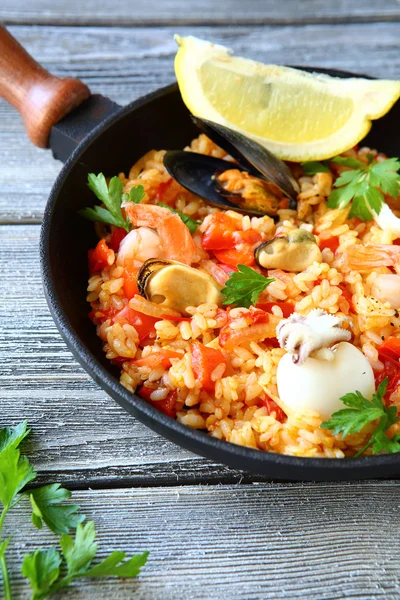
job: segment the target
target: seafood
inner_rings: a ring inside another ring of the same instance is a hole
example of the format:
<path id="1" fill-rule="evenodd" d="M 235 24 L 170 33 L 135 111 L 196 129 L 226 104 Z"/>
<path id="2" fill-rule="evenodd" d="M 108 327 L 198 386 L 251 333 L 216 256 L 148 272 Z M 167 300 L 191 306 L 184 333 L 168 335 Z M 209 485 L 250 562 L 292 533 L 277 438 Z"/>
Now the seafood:
<path id="1" fill-rule="evenodd" d="M 125 211 L 132 224 L 137 227 L 149 227 L 155 229 L 159 237 L 162 248 L 162 257 L 169 260 L 175 260 L 189 265 L 197 260 L 198 251 L 191 235 L 188 229 L 179 216 L 162 207 L 154 205 L 135 204 L 128 201 L 125 207 Z"/>
<path id="2" fill-rule="evenodd" d="M 239 133 L 216 123 L 196 117 L 191 118 L 202 131 L 236 160 L 241 169 L 233 168 L 230 162 L 205 155 L 180 151 L 170 151 L 165 154 L 163 161 L 167 170 L 174 179 L 187 189 L 221 208 L 235 208 L 245 213 L 260 215 L 264 214 L 275 215 L 285 196 L 295 203 L 300 187 L 287 165 L 262 146 Z"/>
<path id="3" fill-rule="evenodd" d="M 200 303 L 208 303 L 221 305 L 223 298 L 220 291 L 220 287 L 210 275 L 197 269 L 192 268 L 185 264 L 174 261 L 168 261 L 156 259 L 151 259 L 144 262 L 137 275 L 137 282 L 140 293 L 150 301 L 166 308 L 175 310 L 187 315 L 186 307 L 196 305 Z"/>
<path id="4" fill-rule="evenodd" d="M 254 252 L 256 262 L 260 267 L 268 269 L 279 269 L 294 272 L 300 272 L 315 262 L 322 263 L 322 253 L 318 246 L 314 235 L 304 229 L 297 229 L 292 231 L 286 236 L 276 237 L 263 243 L 256 248 Z"/>

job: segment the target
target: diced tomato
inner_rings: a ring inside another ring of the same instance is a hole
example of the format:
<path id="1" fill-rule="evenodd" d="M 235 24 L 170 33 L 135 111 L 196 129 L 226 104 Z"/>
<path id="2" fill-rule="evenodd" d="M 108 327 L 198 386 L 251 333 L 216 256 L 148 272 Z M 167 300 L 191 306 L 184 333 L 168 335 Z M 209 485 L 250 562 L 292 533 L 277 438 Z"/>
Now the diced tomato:
<path id="1" fill-rule="evenodd" d="M 150 397 L 151 394 L 154 390 L 144 385 L 139 388 L 138 393 L 139 397 L 140 396 L 150 404 L 161 412 L 172 418 L 176 418 L 176 412 L 177 390 L 173 390 L 169 393 L 165 399 L 157 401 L 152 401 Z"/>
<path id="2" fill-rule="evenodd" d="M 275 412 L 276 416 L 276 420 L 282 422 L 286 419 L 286 416 L 283 410 L 277 405 L 275 401 L 270 398 L 266 393 L 260 400 L 261 406 L 265 406 L 267 410 L 268 415 L 271 415 L 272 412 Z"/>
<path id="3" fill-rule="evenodd" d="M 256 307 L 266 312 L 271 313 L 274 306 L 278 306 L 282 311 L 284 318 L 288 318 L 294 311 L 295 309 L 294 305 L 289 302 L 282 302 L 274 301 L 276 302 L 271 302 L 257 303 Z"/>
<path id="4" fill-rule="evenodd" d="M 114 254 L 113 250 L 109 248 L 104 238 L 100 240 L 95 248 L 88 251 L 89 272 L 92 275 L 100 271 L 104 268 L 112 264 L 114 258 Z"/>
<path id="5" fill-rule="evenodd" d="M 160 364 L 166 369 L 171 366 L 171 358 L 182 358 L 182 354 L 168 349 L 164 349 L 157 352 L 155 352 L 143 358 L 138 359 L 133 362 L 138 366 L 144 366 L 148 367 L 153 368 Z"/>
<path id="6" fill-rule="evenodd" d="M 352 295 L 343 284 L 339 284 L 338 286 L 342 291 L 342 296 L 346 299 L 350 306 L 350 310 L 353 310 L 354 312 L 354 307 L 352 297 Z"/>
<path id="7" fill-rule="evenodd" d="M 134 327 L 138 334 L 140 343 L 148 337 L 154 340 L 156 336 L 156 333 L 154 325 L 160 319 L 146 315 L 134 310 L 127 305 L 114 317 L 113 322 L 122 322 L 126 321 Z"/>
<path id="8" fill-rule="evenodd" d="M 112 226 L 112 231 L 108 245 L 115 252 L 119 251 L 120 244 L 123 238 L 127 235 L 127 232 L 124 228 L 120 227 L 116 227 Z"/>
<path id="9" fill-rule="evenodd" d="M 164 196 L 166 192 L 171 185 L 173 181 L 172 176 L 171 178 L 164 182 L 160 183 L 159 187 L 158 188 L 157 195 L 156 197 L 159 202 L 165 202 Z"/>
<path id="10" fill-rule="evenodd" d="M 215 383 L 211 378 L 212 373 L 219 364 L 223 364 L 227 367 L 227 362 L 225 356 L 220 350 L 207 347 L 198 341 L 194 341 L 191 345 L 193 371 L 196 378 L 201 384 L 202 387 L 208 392 L 213 392 L 215 388 Z"/>
<path id="11" fill-rule="evenodd" d="M 378 348 L 379 359 L 384 365 L 384 370 L 375 372 L 375 381 L 377 387 L 387 376 L 388 382 L 385 398 L 387 401 L 391 394 L 397 389 L 400 384 L 400 339 L 392 336 L 386 339 Z"/>
<path id="12" fill-rule="evenodd" d="M 118 309 L 117 309 L 112 306 L 105 310 L 93 310 L 89 313 L 89 317 L 95 325 L 99 325 L 106 321 L 107 319 L 111 319 L 118 313 Z"/>
<path id="13" fill-rule="evenodd" d="M 158 202 L 162 202 L 163 204 L 172 205 L 177 195 L 181 189 L 180 185 L 172 178 L 160 184 L 158 190 L 156 198 Z"/>
<path id="14" fill-rule="evenodd" d="M 135 295 L 139 293 L 137 282 L 137 277 L 138 269 L 137 267 L 129 266 L 129 264 L 125 264 L 123 277 L 124 279 L 124 283 L 123 287 L 125 296 L 128 300 L 132 299 Z"/>
<path id="15" fill-rule="evenodd" d="M 214 250 L 213 252 L 218 261 L 222 263 L 231 267 L 237 267 L 238 264 L 243 264 L 249 266 L 253 265 L 255 263 L 254 254 L 252 247 L 243 245 L 240 251 L 235 248 L 224 250 Z"/>
<path id="16" fill-rule="evenodd" d="M 335 253 L 339 245 L 339 238 L 336 236 L 331 236 L 330 238 L 322 240 L 320 240 L 319 247 L 321 251 L 325 249 L 325 248 L 329 248 L 333 253 Z"/>
<path id="17" fill-rule="evenodd" d="M 220 250 L 231 249 L 234 245 L 233 233 L 238 230 L 239 225 L 237 220 L 221 212 L 213 214 L 207 228 L 202 237 L 202 245 L 205 250 Z"/>
<path id="18" fill-rule="evenodd" d="M 261 241 L 262 237 L 260 233 L 253 229 L 249 229 L 244 231 L 237 231 L 233 233 L 233 238 L 236 245 L 245 243 L 253 245 Z"/>

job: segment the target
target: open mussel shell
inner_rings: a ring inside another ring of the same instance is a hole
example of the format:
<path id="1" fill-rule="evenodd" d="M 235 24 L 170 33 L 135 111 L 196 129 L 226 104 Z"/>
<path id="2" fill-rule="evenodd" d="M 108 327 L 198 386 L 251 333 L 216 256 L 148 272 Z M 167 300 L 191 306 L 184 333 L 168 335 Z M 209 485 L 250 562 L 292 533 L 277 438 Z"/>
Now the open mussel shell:
<path id="1" fill-rule="evenodd" d="M 220 124 L 199 117 L 193 116 L 191 118 L 198 128 L 202 131 L 219 146 L 236 159 L 241 167 L 252 174 L 272 182 L 280 188 L 284 195 L 295 201 L 299 191 L 299 186 L 290 169 L 284 162 L 263 146 L 240 133 Z"/>
<path id="2" fill-rule="evenodd" d="M 262 215 L 266 213 L 261 211 L 236 204 L 229 201 L 223 191 L 218 188 L 214 179 L 217 174 L 237 167 L 231 162 L 201 154 L 185 151 L 168 151 L 164 156 L 163 162 L 166 169 L 171 176 L 181 185 L 193 193 L 204 198 L 212 204 L 224 210 L 230 209 L 247 214 Z"/>

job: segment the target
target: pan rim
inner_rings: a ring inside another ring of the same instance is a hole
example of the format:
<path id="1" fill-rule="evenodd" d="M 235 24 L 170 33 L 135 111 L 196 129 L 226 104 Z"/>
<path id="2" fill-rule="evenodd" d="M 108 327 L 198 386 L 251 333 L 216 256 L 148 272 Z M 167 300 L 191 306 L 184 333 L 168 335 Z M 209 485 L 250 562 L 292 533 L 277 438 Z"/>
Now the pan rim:
<path id="1" fill-rule="evenodd" d="M 178 83 L 173 83 L 143 96 L 125 106 L 107 118 L 92 130 L 77 147 L 65 163 L 52 187 L 45 209 L 40 238 L 40 253 L 41 271 L 46 300 L 57 328 L 72 354 L 98 385 L 131 414 L 153 430 L 177 444 L 210 460 L 223 463 L 235 469 L 243 470 L 281 480 L 325 481 L 376 478 L 392 475 L 400 472 L 400 458 L 397 454 L 343 459 L 298 457 L 274 453 L 237 445 L 215 438 L 208 434 L 191 428 L 165 415 L 122 386 L 119 382 L 96 358 L 79 338 L 62 307 L 53 280 L 50 264 L 50 244 L 53 214 L 59 194 L 76 162 L 84 151 L 101 136 L 103 132 L 128 114 L 158 98 L 178 91 Z M 307 67 L 307 70 L 321 72 L 343 77 L 348 76 L 367 77 L 367 76 L 325 68 Z"/>

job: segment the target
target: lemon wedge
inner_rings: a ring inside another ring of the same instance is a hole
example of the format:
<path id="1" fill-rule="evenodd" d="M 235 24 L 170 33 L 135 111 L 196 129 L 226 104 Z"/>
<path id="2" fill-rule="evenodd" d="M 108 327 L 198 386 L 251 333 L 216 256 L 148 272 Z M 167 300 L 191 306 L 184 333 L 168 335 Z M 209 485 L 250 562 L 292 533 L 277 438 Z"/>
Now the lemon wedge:
<path id="1" fill-rule="evenodd" d="M 175 35 L 179 47 L 175 60 L 175 70 L 182 98 L 190 111 L 195 115 L 230 127 L 255 140 L 283 159 L 297 162 L 330 158 L 347 150 L 363 139 L 371 127 L 371 120 L 380 118 L 387 113 L 400 96 L 400 81 L 349 78 L 343 79 L 281 66 L 266 64 L 234 56 L 228 48 L 190 36 L 182 37 Z"/>

